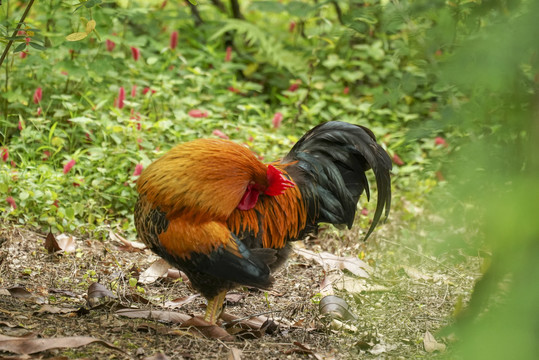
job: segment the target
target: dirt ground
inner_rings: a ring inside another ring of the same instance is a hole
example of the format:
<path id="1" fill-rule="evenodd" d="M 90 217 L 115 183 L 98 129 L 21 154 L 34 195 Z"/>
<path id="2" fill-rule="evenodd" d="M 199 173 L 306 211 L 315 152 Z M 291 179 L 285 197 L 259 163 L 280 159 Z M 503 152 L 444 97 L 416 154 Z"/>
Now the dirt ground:
<path id="1" fill-rule="evenodd" d="M 105 241 L 77 238 L 70 244 L 69 253 L 49 254 L 45 247 L 45 235 L 27 229 L 0 224 L 6 229 L 0 231 L 0 349 L 5 349 L 2 336 L 57 341 L 52 349 L 37 351 L 31 358 L 73 359 L 77 358 L 100 359 L 301 359 L 309 358 L 326 359 L 444 357 L 451 349 L 451 342 L 436 332 L 449 323 L 456 304 L 466 303 L 479 270 L 479 258 L 450 251 L 443 253 L 434 252 L 436 240 L 429 239 L 416 228 L 414 236 L 407 235 L 403 225 L 387 224 L 380 227 L 366 243 L 361 242 L 362 235 L 356 227 L 349 231 L 328 230 L 318 238 L 299 244 L 298 248 L 310 251 L 326 251 L 341 257 L 359 254 L 368 266 L 368 278 L 359 278 L 348 271 L 324 267 L 318 262 L 295 253 L 275 277 L 277 281 L 273 289 L 267 292 L 244 288 L 235 290 L 227 299 L 226 312 L 242 320 L 227 330 L 234 336 L 220 339 L 212 332 L 206 337 L 199 333 L 205 329 L 192 323 L 182 324 L 173 320 L 173 314 L 202 315 L 204 310 L 204 298 L 190 296 L 194 293 L 186 282 L 169 271 L 168 275 L 146 284 L 140 284 L 140 276 L 157 258 L 148 251 L 134 251 L 114 237 Z M 349 310 L 356 318 L 340 321 L 321 315 L 318 303 L 329 289 L 349 304 Z M 22 342 L 22 354 L 39 350 L 34 342 Z M 79 337 L 90 337 L 104 341 L 76 347 L 89 339 Z M 20 358 L 12 352 L 0 352 L 0 358 Z M 133 318 L 120 315 L 122 311 L 132 312 Z M 94 281 L 104 286 L 97 287 L 89 288 Z M 160 320 L 147 319 L 161 313 Z M 72 337 L 61 344 L 58 338 Z"/>

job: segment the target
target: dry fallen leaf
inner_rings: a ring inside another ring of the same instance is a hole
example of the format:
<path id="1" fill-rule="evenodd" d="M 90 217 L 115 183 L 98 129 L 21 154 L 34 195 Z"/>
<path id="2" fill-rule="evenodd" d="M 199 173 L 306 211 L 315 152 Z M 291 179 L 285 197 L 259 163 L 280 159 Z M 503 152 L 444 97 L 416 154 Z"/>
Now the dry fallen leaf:
<path id="1" fill-rule="evenodd" d="M 237 293 L 227 293 L 225 297 L 226 304 L 229 306 L 238 304 L 245 298 L 245 294 Z"/>
<path id="2" fill-rule="evenodd" d="M 55 236 L 51 233 L 53 232 L 49 232 L 46 238 L 44 246 L 48 253 L 54 253 L 61 250 L 61 249 L 57 242 Z"/>
<path id="3" fill-rule="evenodd" d="M 66 308 L 62 308 L 46 304 L 41 307 L 37 312 L 38 313 L 62 314 L 75 313 L 80 309 Z"/>
<path id="4" fill-rule="evenodd" d="M 372 268 L 368 264 L 356 257 L 340 257 L 327 252 L 316 253 L 305 249 L 294 248 L 294 251 L 299 255 L 307 259 L 314 260 L 324 267 L 325 272 L 333 269 L 346 270 L 359 277 L 368 278 L 369 276 L 368 272 L 372 272 Z"/>
<path id="5" fill-rule="evenodd" d="M 52 349 L 61 348 L 74 348 L 84 346 L 93 343 L 97 343 L 114 350 L 124 353 L 122 350 L 105 341 L 97 339 L 92 337 L 82 336 L 55 338 L 38 338 L 13 337 L 2 335 L 0 335 L 0 350 L 18 354 L 33 354 Z"/>
<path id="6" fill-rule="evenodd" d="M 118 297 L 103 285 L 99 283 L 92 283 L 88 289 L 88 294 L 87 299 L 90 306 L 93 307 L 100 303 L 99 299 L 106 298 L 112 298 L 114 299 Z"/>
<path id="7" fill-rule="evenodd" d="M 287 356 L 288 355 L 295 353 L 310 355 L 319 360 L 326 359 L 326 357 L 314 351 L 307 346 L 299 342 L 295 341 L 293 344 L 297 347 L 286 351 L 284 352 Z"/>
<path id="8" fill-rule="evenodd" d="M 154 262 L 151 266 L 141 273 L 139 277 L 138 282 L 142 284 L 150 284 L 154 282 L 161 277 L 168 273 L 168 269 L 172 267 L 163 259 L 159 259 Z"/>
<path id="9" fill-rule="evenodd" d="M 154 319 L 154 320 L 179 324 L 182 328 L 186 328 L 192 335 L 199 336 L 203 335 L 208 338 L 218 339 L 226 341 L 230 341 L 235 340 L 233 336 L 226 332 L 226 330 L 216 325 L 209 323 L 198 317 L 193 317 L 188 315 L 170 311 L 156 311 L 132 309 L 121 309 L 115 312 L 116 314 L 132 318 Z M 185 330 L 181 334 L 185 335 Z"/>
<path id="10" fill-rule="evenodd" d="M 425 350 L 429 353 L 431 353 L 435 351 L 443 351 L 446 349 L 446 345 L 442 343 L 438 343 L 432 334 L 427 330 L 425 333 L 423 341 L 424 341 L 424 346 Z"/>
<path id="11" fill-rule="evenodd" d="M 197 294 L 194 294 L 192 295 L 191 295 L 165 302 L 164 306 L 168 308 L 177 308 L 182 306 L 191 302 L 195 299 L 201 295 Z"/>
<path id="12" fill-rule="evenodd" d="M 349 310 L 349 306 L 345 300 L 337 296 L 333 295 L 329 295 L 322 298 L 319 304 L 319 310 L 322 315 L 328 315 L 334 318 L 347 320 L 354 319 L 358 317 Z"/>
<path id="13" fill-rule="evenodd" d="M 121 250 L 129 252 L 139 252 L 145 249 L 146 245 L 142 243 L 136 242 L 132 242 L 126 239 L 120 235 L 113 232 L 114 231 L 109 231 L 109 238 L 113 241 L 115 241 L 121 243 L 118 247 Z"/>
<path id="14" fill-rule="evenodd" d="M 231 347 L 228 356 L 228 360 L 241 360 L 242 350 L 239 349 L 235 347 Z"/>
<path id="15" fill-rule="evenodd" d="M 76 244 L 74 236 L 70 236 L 63 234 L 61 234 L 56 237 L 50 232 L 49 232 L 46 238 L 45 243 L 45 249 L 50 253 L 62 252 L 69 253 L 76 251 Z"/>
<path id="16" fill-rule="evenodd" d="M 61 234 L 56 237 L 56 240 L 62 252 L 69 253 L 75 252 L 76 248 L 76 238 L 72 236 L 70 236 L 63 234 Z"/>
<path id="17" fill-rule="evenodd" d="M 18 287 L 7 288 L 7 291 L 9 291 L 10 295 L 15 298 L 30 298 L 34 295 L 32 293 L 27 290 L 23 287 L 17 286 Z"/>

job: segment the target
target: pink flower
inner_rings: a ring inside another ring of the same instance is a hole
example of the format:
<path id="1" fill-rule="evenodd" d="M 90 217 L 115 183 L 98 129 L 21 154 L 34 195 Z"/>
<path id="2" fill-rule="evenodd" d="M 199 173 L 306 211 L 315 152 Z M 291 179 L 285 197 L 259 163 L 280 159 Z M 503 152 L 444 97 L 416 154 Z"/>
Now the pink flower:
<path id="1" fill-rule="evenodd" d="M 140 51 L 139 49 L 135 47 L 131 47 L 132 56 L 135 61 L 138 61 L 140 57 Z"/>
<path id="2" fill-rule="evenodd" d="M 66 174 L 71 170 L 76 163 L 77 162 L 73 159 L 70 160 L 70 161 L 65 164 L 63 169 L 63 173 Z"/>
<path id="3" fill-rule="evenodd" d="M 298 89 L 301 82 L 302 81 L 296 81 L 295 83 L 291 84 L 288 90 L 288 91 L 293 92 L 294 92 Z"/>
<path id="4" fill-rule="evenodd" d="M 274 116 L 272 122 L 273 126 L 275 129 L 279 128 L 283 119 L 283 114 L 280 112 L 276 112 Z"/>
<path id="5" fill-rule="evenodd" d="M 177 31 L 173 31 L 170 36 L 170 47 L 171 49 L 175 49 L 177 47 L 178 41 L 178 33 Z"/>
<path id="6" fill-rule="evenodd" d="M 392 160 L 396 165 L 400 166 L 404 165 L 404 163 L 402 159 L 395 153 L 394 154 L 392 158 Z"/>
<path id="7" fill-rule="evenodd" d="M 367 208 L 363 207 L 361 211 L 361 215 L 366 216 L 368 216 L 369 212 Z"/>
<path id="8" fill-rule="evenodd" d="M 40 87 L 38 87 L 35 91 L 33 95 L 33 101 L 36 105 L 37 104 L 42 101 L 42 88 Z"/>
<path id="9" fill-rule="evenodd" d="M 145 87 L 142 92 L 144 96 L 145 95 L 149 92 L 150 90 L 152 95 L 153 94 L 157 91 L 149 88 L 150 87 Z"/>
<path id="10" fill-rule="evenodd" d="M 135 169 L 132 176 L 140 176 L 140 173 L 141 175 L 143 169 L 143 165 L 139 163 L 137 165 L 136 163 Z"/>
<path id="11" fill-rule="evenodd" d="M 226 49 L 225 62 L 229 62 L 231 61 L 232 53 L 232 47 L 230 46 L 229 45 Z"/>
<path id="12" fill-rule="evenodd" d="M 16 167 L 17 166 L 16 163 L 12 160 L 11 159 L 10 163 L 12 167 Z"/>
<path id="13" fill-rule="evenodd" d="M 441 137 L 436 137 L 435 140 L 435 145 L 440 145 L 444 147 L 447 147 L 448 145 L 445 139 Z"/>
<path id="14" fill-rule="evenodd" d="M 44 152 L 43 150 L 43 156 L 42 161 L 44 161 L 48 160 L 48 159 L 51 155 L 50 151 L 49 150 L 45 150 Z"/>
<path id="15" fill-rule="evenodd" d="M 9 156 L 9 151 L 7 147 L 5 147 L 0 150 L 1 158 L 5 163 L 8 160 Z"/>
<path id="16" fill-rule="evenodd" d="M 229 138 L 225 133 L 220 130 L 216 129 L 214 130 L 213 130 L 212 134 L 218 137 L 223 139 L 227 139 L 228 140 Z"/>
<path id="17" fill-rule="evenodd" d="M 19 54 L 20 58 L 23 59 L 27 57 L 28 53 L 29 52 L 23 51 L 22 50 Z"/>
<path id="18" fill-rule="evenodd" d="M 131 97 L 136 97 L 137 87 L 136 85 L 133 85 L 131 91 Z"/>
<path id="19" fill-rule="evenodd" d="M 294 30 L 296 26 L 296 22 L 295 21 L 291 21 L 289 25 L 289 31 L 291 34 Z"/>
<path id="20" fill-rule="evenodd" d="M 188 115 L 194 118 L 204 118 L 208 117 L 208 113 L 206 111 L 202 111 L 197 109 L 193 109 L 188 112 Z"/>
<path id="21" fill-rule="evenodd" d="M 14 199 L 12 198 L 14 197 L 9 196 L 6 198 L 6 202 L 9 203 L 12 208 L 15 209 L 17 208 L 17 206 Z"/>
<path id="22" fill-rule="evenodd" d="M 38 117 L 39 116 L 40 116 L 42 112 L 41 106 L 40 108 L 39 106 L 36 113 Z"/>
<path id="23" fill-rule="evenodd" d="M 345 87 L 343 90 L 343 94 L 346 95 L 348 94 L 350 89 L 348 88 L 350 87 Z"/>
<path id="24" fill-rule="evenodd" d="M 117 108 L 122 109 L 124 106 L 125 95 L 125 91 L 124 87 L 120 87 L 119 90 L 118 97 L 115 103 Z"/>
<path id="25" fill-rule="evenodd" d="M 18 122 L 18 130 L 20 131 L 24 130 L 23 129 L 22 121 L 20 119 Z"/>
<path id="26" fill-rule="evenodd" d="M 111 52 L 112 51 L 113 51 L 116 45 L 112 40 L 107 39 L 106 42 L 106 47 L 107 51 Z"/>
<path id="27" fill-rule="evenodd" d="M 228 91 L 235 93 L 240 93 L 240 90 L 235 88 L 236 87 L 231 86 L 229 88 L 228 86 Z"/>

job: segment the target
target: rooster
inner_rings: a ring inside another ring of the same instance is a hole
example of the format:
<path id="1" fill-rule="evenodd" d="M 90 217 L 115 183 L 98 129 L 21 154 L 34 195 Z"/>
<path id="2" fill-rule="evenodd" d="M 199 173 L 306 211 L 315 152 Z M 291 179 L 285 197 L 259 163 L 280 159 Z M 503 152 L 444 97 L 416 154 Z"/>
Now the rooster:
<path id="1" fill-rule="evenodd" d="M 241 285 L 266 289 L 275 281 L 270 274 L 285 261 L 290 252 L 289 242 L 303 239 L 306 235 L 316 232 L 319 223 L 353 226 L 358 200 L 363 191 L 369 199 L 369 188 L 365 172 L 372 168 L 377 184 L 377 205 L 372 222 L 365 239 L 370 235 L 384 212 L 386 217 L 389 213 L 391 198 L 390 170 L 391 160 L 368 128 L 343 122 L 331 121 L 317 126 L 306 133 L 283 159 L 269 164 L 262 163 L 248 148 L 228 140 L 200 139 L 178 145 L 147 167 L 137 181 L 138 200 L 135 207 L 135 225 L 140 238 L 151 250 L 187 275 L 193 285 L 208 301 L 204 319 L 214 325 L 219 318 L 227 291 Z"/>

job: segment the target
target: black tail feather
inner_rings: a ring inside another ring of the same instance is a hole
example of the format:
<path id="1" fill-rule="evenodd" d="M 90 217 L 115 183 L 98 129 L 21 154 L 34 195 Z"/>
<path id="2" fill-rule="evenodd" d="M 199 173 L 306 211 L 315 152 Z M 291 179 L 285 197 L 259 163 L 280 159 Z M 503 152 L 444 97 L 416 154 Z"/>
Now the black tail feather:
<path id="1" fill-rule="evenodd" d="M 287 170 L 302 191 L 302 195 L 308 202 L 309 213 L 313 216 L 312 222 L 326 222 L 336 224 L 346 224 L 350 229 L 354 220 L 359 196 L 365 191 L 367 198 L 370 198 L 369 186 L 365 172 L 372 168 L 375 175 L 378 190 L 377 205 L 372 223 L 364 239 L 368 239 L 385 210 L 385 217 L 389 214 L 391 199 L 390 171 L 392 167 L 391 160 L 382 147 L 376 143 L 375 135 L 367 128 L 343 122 L 331 121 L 317 126 L 305 134 L 295 145 L 284 159 L 282 163 L 290 163 Z"/>

